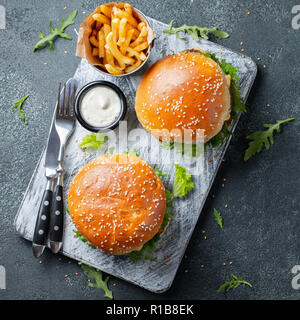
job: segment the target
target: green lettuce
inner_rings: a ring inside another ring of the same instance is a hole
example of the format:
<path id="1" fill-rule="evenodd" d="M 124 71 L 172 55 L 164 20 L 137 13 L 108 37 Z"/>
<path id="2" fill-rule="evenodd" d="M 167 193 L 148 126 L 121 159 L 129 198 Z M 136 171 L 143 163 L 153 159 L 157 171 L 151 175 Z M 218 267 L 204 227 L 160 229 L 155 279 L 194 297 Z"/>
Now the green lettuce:
<path id="1" fill-rule="evenodd" d="M 82 138 L 82 140 L 79 146 L 82 149 L 87 149 L 92 148 L 97 149 L 103 145 L 107 138 L 103 133 L 93 133 L 91 134 L 86 136 Z"/>
<path id="2" fill-rule="evenodd" d="M 186 196 L 191 189 L 194 188 L 194 184 L 191 178 L 191 174 L 188 173 L 186 169 L 176 164 L 175 167 L 175 174 L 173 186 L 173 193 L 174 197 L 182 197 Z"/>

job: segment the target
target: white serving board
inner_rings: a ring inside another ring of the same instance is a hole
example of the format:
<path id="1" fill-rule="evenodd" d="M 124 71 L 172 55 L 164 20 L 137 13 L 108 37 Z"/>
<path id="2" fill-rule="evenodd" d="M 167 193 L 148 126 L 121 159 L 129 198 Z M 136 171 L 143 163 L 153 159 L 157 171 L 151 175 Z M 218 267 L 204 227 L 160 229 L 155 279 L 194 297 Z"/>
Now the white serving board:
<path id="1" fill-rule="evenodd" d="M 135 264 L 126 256 L 110 256 L 97 249 L 93 249 L 74 236 L 74 226 L 69 215 L 66 214 L 62 254 L 97 268 L 107 273 L 130 282 L 153 292 L 160 293 L 170 288 L 200 214 L 225 152 L 230 141 L 222 146 L 213 150 L 208 150 L 199 161 L 203 160 L 204 170 L 201 174 L 193 176 L 195 187 L 186 198 L 174 201 L 174 217 L 171 221 L 159 244 L 159 251 L 155 253 L 158 261 L 152 262 L 148 261 Z M 74 76 L 78 81 L 80 87 L 94 80 L 105 80 L 114 82 L 122 89 L 127 99 L 128 109 L 126 118 L 129 131 L 134 128 L 141 127 L 136 117 L 134 109 L 134 97 L 137 85 L 146 69 L 165 55 L 182 51 L 189 48 L 197 47 L 207 51 L 214 52 L 240 69 L 239 74 L 242 97 L 246 100 L 257 73 L 256 65 L 253 60 L 214 43 L 202 39 L 198 43 L 187 36 L 185 40 L 178 39 L 173 35 L 166 35 L 161 32 L 169 26 L 156 20 L 148 18 L 156 35 L 155 43 L 149 59 L 144 67 L 132 76 L 120 78 L 104 75 L 88 64 L 86 60 L 81 61 Z M 44 176 L 44 162 L 45 152 L 43 152 L 36 167 L 14 222 L 15 228 L 19 235 L 28 240 L 32 240 L 37 215 L 46 180 Z M 84 136 L 89 133 L 77 123 L 75 131 L 66 148 L 65 167 L 66 171 L 64 189 L 66 195 L 69 184 L 73 177 L 72 173 L 76 173 L 85 163 L 107 151 L 104 146 L 100 151 L 84 154 L 78 147 L 78 142 Z M 172 184 L 174 175 L 174 163 L 157 165 L 159 168 L 168 172 L 168 176 L 163 183 L 170 188 Z M 127 143 L 131 147 L 136 148 L 140 156 L 151 162 L 143 138 L 135 143 Z M 162 157 L 170 151 L 160 149 Z M 148 133 L 144 131 L 145 139 L 149 137 Z M 237 125 L 238 119 L 236 119 L 233 128 Z M 120 147 L 120 152 L 125 151 Z"/>

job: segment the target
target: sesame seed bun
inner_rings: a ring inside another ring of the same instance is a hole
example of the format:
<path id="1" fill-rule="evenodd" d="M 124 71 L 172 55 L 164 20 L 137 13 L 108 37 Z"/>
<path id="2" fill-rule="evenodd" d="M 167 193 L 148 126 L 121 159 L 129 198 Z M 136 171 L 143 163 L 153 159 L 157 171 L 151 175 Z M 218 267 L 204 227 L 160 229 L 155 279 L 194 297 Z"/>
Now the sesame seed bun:
<path id="1" fill-rule="evenodd" d="M 79 232 L 89 241 L 103 251 L 118 255 L 141 249 L 143 245 L 157 234 L 164 217 L 166 206 L 165 187 L 150 165 L 138 157 L 130 154 L 119 154 L 102 156 L 86 164 L 75 177 L 70 186 L 68 196 L 68 205 L 71 217 Z"/>
<path id="2" fill-rule="evenodd" d="M 204 136 L 204 142 L 208 141 L 220 132 L 223 126 L 225 120 L 229 118 L 231 109 L 230 81 L 216 62 L 198 51 L 192 50 L 190 51 L 168 56 L 155 63 L 145 74 L 140 83 L 137 90 L 135 106 L 137 116 L 140 122 L 146 130 L 155 136 L 166 141 L 176 141 L 180 142 L 183 137 L 185 143 L 189 143 L 196 142 L 197 136 Z M 184 129 L 190 129 L 188 133 L 184 136 Z M 198 131 L 202 129 L 203 133 Z"/>

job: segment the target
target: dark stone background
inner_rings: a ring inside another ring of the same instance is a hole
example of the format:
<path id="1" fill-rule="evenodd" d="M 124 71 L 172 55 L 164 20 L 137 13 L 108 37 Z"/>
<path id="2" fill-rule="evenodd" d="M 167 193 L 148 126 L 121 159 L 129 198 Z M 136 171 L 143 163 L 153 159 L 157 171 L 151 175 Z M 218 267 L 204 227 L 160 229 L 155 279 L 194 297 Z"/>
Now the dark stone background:
<path id="1" fill-rule="evenodd" d="M 293 30 L 291 26 L 292 15 L 291 10 L 297 1 L 278 1 L 203 0 L 185 1 L 175 0 L 145 1 L 139 0 L 130 2 L 148 15 L 167 23 L 173 18 L 175 27 L 185 23 L 192 25 L 216 26 L 230 33 L 230 38 L 216 41 L 239 52 L 241 40 L 246 54 L 254 58 L 260 57 L 258 76 L 247 104 L 249 111 L 241 120 L 190 243 L 171 289 L 165 294 L 154 294 L 115 278 L 109 283 L 117 299 L 300 299 L 300 292 L 291 288 L 292 277 L 291 268 L 300 263 L 299 172 L 299 120 L 286 124 L 282 133 L 275 137 L 275 142 L 270 151 L 264 151 L 247 162 L 243 162 L 243 154 L 247 145 L 246 137 L 250 132 L 260 129 L 264 123 L 270 123 L 292 116 L 300 118 L 300 75 L 300 30 Z M 71 41 L 57 39 L 53 55 L 46 48 L 34 54 L 32 50 L 39 37 L 40 29 L 47 35 L 49 20 L 53 20 L 55 26 L 74 9 L 80 10 L 75 24 L 76 29 L 87 13 L 91 12 L 99 2 L 94 0 L 58 0 L 46 1 L 0 0 L 7 10 L 7 30 L 0 30 L 0 138 L 1 161 L 0 207 L 1 212 L 0 235 L 0 264 L 5 266 L 7 271 L 7 290 L 0 290 L 0 299 L 102 299 L 102 292 L 87 287 L 85 278 L 76 262 L 63 257 L 61 261 L 47 251 L 42 257 L 42 264 L 32 256 L 31 244 L 15 235 L 12 223 L 25 190 L 45 143 L 57 90 L 58 82 L 67 80 L 75 71 L 80 59 L 75 56 L 76 36 L 72 26 L 67 30 L 75 39 Z M 228 278 L 231 272 L 253 283 L 253 288 L 241 287 L 225 295 L 217 293 L 217 287 Z M 27 93 L 31 95 L 24 107 L 30 125 L 25 126 L 18 117 L 17 112 L 9 110 L 14 102 Z M 224 219 L 224 231 L 220 230 L 213 220 L 213 208 L 219 209 Z M 203 228 L 208 239 L 204 240 Z M 78 270 L 79 276 L 74 275 Z"/>

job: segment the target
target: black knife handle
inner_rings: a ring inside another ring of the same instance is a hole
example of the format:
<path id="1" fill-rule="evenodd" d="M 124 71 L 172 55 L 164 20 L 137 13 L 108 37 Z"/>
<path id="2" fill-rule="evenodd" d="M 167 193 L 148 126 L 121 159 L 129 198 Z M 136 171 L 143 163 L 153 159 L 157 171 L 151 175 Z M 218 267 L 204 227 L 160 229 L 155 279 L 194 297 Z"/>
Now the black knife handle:
<path id="1" fill-rule="evenodd" d="M 63 234 L 64 214 L 63 191 L 63 186 L 58 184 L 55 189 L 52 205 L 50 223 L 49 235 L 50 241 L 55 242 L 62 242 Z"/>
<path id="2" fill-rule="evenodd" d="M 47 238 L 49 225 L 51 208 L 52 198 L 53 193 L 52 190 L 46 189 L 44 192 L 41 204 L 40 205 L 39 211 L 36 222 L 34 234 L 33 239 L 33 244 L 42 245 L 44 246 L 47 245 Z"/>

